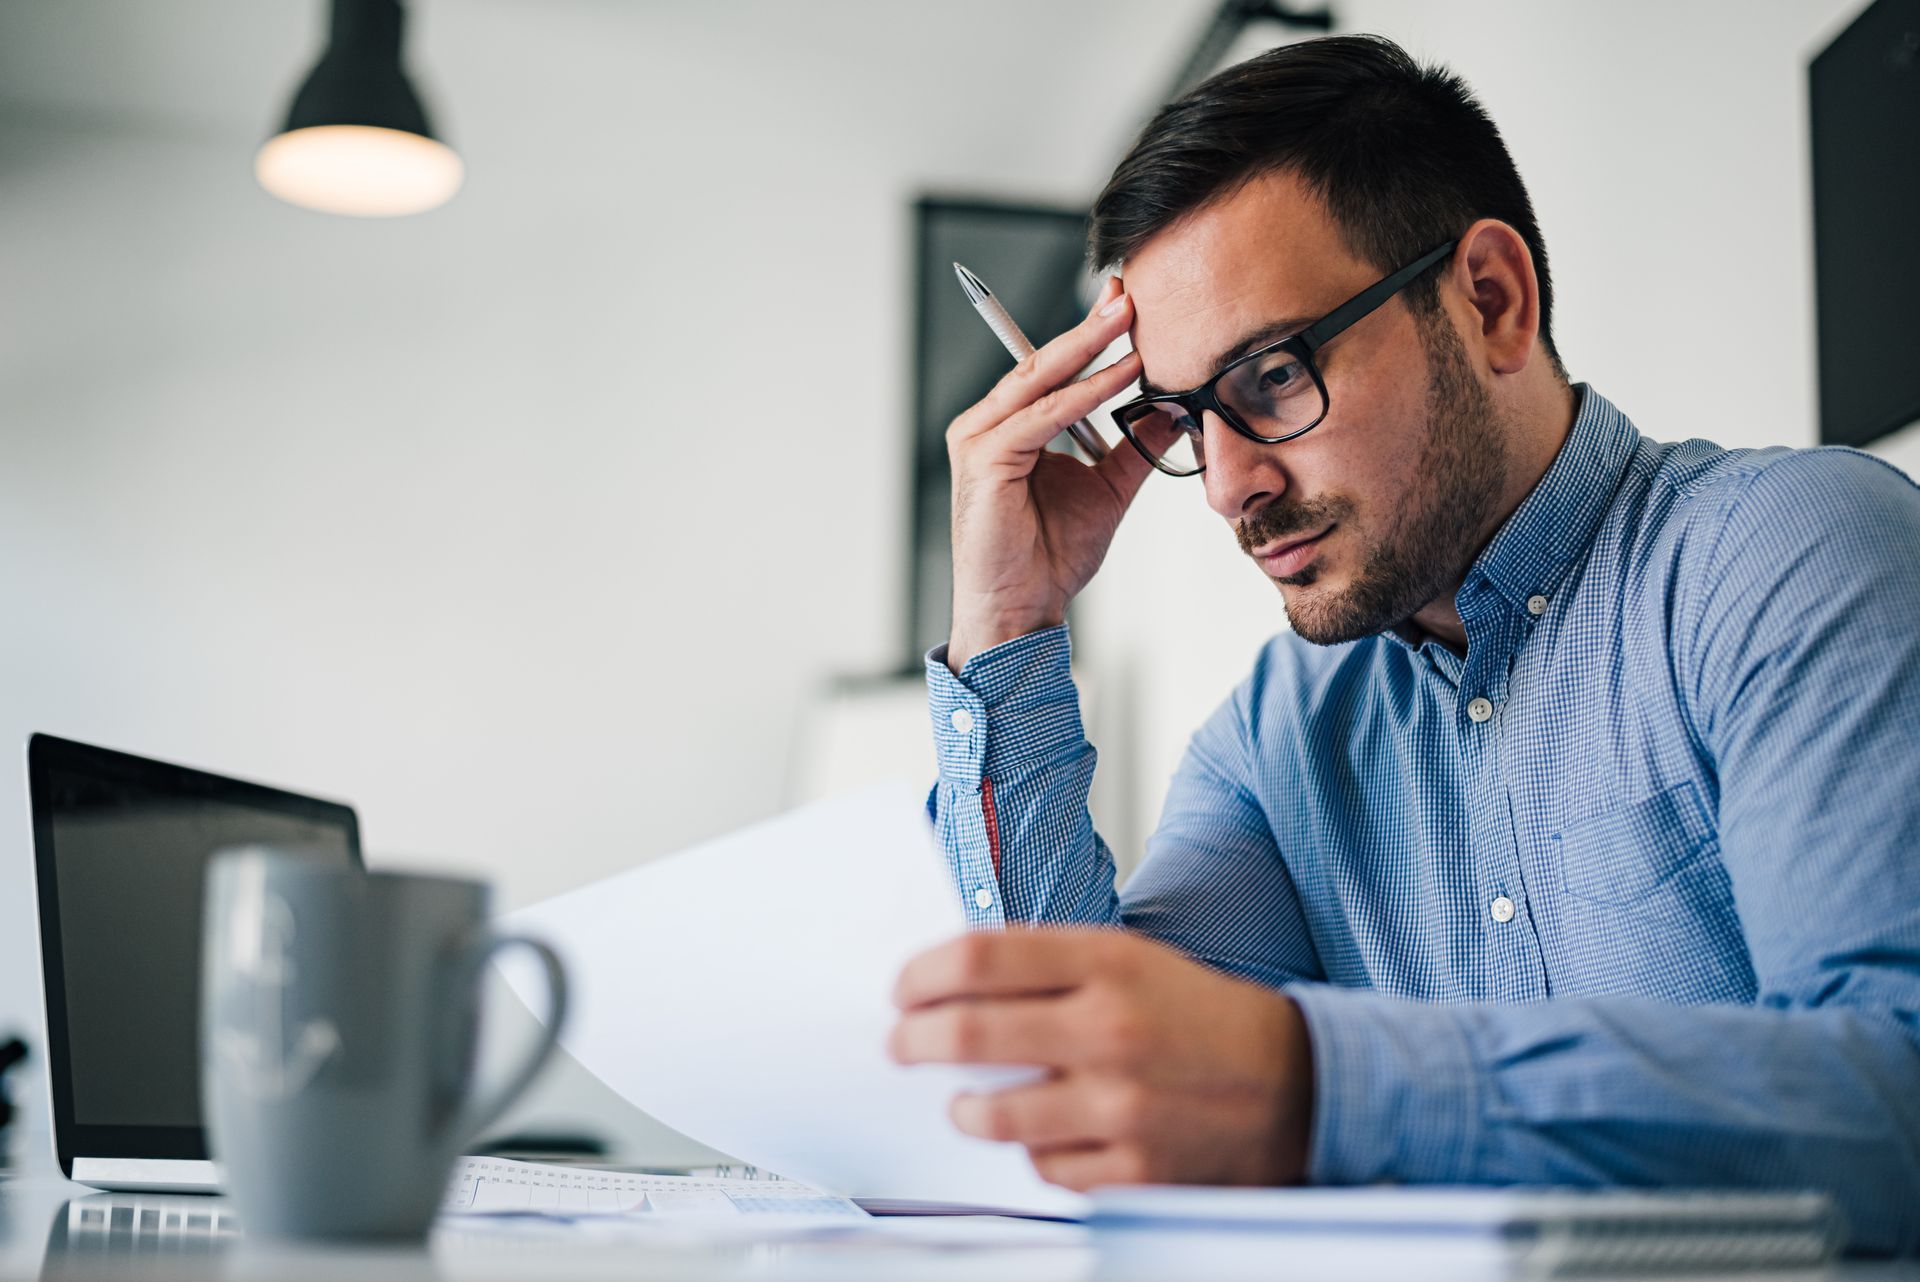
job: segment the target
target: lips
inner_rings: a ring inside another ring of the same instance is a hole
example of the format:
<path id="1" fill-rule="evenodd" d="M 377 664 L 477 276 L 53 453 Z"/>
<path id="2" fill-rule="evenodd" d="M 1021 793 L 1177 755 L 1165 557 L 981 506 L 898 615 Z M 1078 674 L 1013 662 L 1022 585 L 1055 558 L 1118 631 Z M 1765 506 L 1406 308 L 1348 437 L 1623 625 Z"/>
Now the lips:
<path id="1" fill-rule="evenodd" d="M 1303 539 L 1273 545 L 1264 549 L 1258 549 L 1252 554 L 1271 577 L 1284 578 L 1298 573 L 1308 565 L 1317 554 L 1322 541 L 1337 527 L 1329 526 L 1318 533 Z"/>

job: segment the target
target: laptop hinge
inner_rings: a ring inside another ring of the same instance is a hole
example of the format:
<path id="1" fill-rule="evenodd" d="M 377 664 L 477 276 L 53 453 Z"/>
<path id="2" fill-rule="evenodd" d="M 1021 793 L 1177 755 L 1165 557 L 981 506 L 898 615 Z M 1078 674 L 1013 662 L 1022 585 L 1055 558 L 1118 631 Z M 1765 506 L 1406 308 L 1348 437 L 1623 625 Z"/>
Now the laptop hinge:
<path id="1" fill-rule="evenodd" d="M 73 1160 L 72 1181 L 104 1189 L 128 1191 L 180 1192 L 219 1192 L 220 1174 L 212 1161 L 181 1159 L 92 1158 L 76 1155 Z"/>

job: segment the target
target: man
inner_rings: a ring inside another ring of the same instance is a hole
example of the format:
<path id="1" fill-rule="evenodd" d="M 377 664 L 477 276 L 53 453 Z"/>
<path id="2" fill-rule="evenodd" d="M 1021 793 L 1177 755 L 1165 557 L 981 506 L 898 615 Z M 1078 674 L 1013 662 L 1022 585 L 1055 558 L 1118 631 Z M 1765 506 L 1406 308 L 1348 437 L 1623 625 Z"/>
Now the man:
<path id="1" fill-rule="evenodd" d="M 1094 207 L 1092 258 L 1123 270 L 1085 321 L 1022 364 L 952 425 L 955 594 L 951 641 L 927 663 L 942 778 L 929 802 L 972 923 L 1053 926 L 976 932 L 915 959 L 898 981 L 897 1059 L 1045 1065 L 1044 1081 L 953 1102 L 964 1131 L 1024 1144 L 1044 1177 L 1080 1189 L 1107 1182 L 1437 1182 L 1824 1187 L 1839 1195 L 1859 1248 L 1910 1251 L 1920 1242 L 1920 491 L 1886 463 L 1846 450 L 1742 450 L 1649 441 L 1592 388 L 1569 385 L 1553 345 L 1548 261 L 1525 191 L 1495 128 L 1459 80 L 1374 37 L 1341 37 L 1283 47 L 1221 74 L 1152 120 Z M 1094 764 L 1068 673 L 1067 605 L 1096 572 L 1129 501 L 1154 468 L 1185 475 L 1278 588 L 1291 626 L 1192 741 L 1142 865 L 1121 896 L 1084 804 Z M 1139 383 L 1144 396 L 1116 415 L 1129 438 L 1095 466 L 1043 449 L 1059 429 Z M 1687 317 L 1649 315 L 1667 359 L 1687 360 Z M 1129 329 L 1134 352 L 1076 382 L 1074 375 Z"/>

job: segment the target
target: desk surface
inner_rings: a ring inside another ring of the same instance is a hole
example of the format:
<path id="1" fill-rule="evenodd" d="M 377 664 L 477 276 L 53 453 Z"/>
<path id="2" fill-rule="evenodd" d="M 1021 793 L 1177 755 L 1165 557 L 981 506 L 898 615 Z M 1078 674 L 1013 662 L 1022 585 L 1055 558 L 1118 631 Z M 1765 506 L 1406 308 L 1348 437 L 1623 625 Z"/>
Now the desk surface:
<path id="1" fill-rule="evenodd" d="M 1079 1226 L 996 1220 L 885 1220 L 856 1240 L 737 1241 L 657 1237 L 638 1227 L 609 1236 L 521 1219 L 445 1218 L 423 1248 L 277 1248 L 246 1242 L 225 1199 L 191 1195 L 107 1194 L 70 1183 L 50 1171 L 0 1174 L 0 1280 L 137 1279 L 141 1282 L 201 1278 L 272 1281 L 340 1278 L 360 1282 L 448 1282 L 536 1278 L 550 1280 L 862 1278 L 989 1278 L 996 1282 L 1080 1282 L 1096 1275 L 1092 1234 Z"/>
<path id="2" fill-rule="evenodd" d="M 413 1249 L 269 1249 L 243 1239 L 223 1198 L 103 1193 L 69 1183 L 50 1170 L 0 1171 L 0 1280 L 167 1279 L 218 1278 L 232 1282 L 349 1279 L 353 1282 L 491 1282 L 495 1279 L 798 1279 L 989 1279 L 993 1282 L 1122 1282 L 1193 1277 L 1257 1280 L 1327 1278 L 1462 1282 L 1523 1276 L 1481 1242 L 1448 1243 L 1179 1233 L 1096 1234 L 1078 1226 L 986 1219 L 881 1221 L 855 1239 L 773 1242 L 660 1240 L 638 1230 L 611 1239 L 524 1221 L 444 1220 L 425 1247 Z M 1839 1282 L 1920 1282 L 1920 1264 L 1856 1264 L 1818 1275 Z M 1808 1276 L 1772 1273 L 1769 1280 Z"/>

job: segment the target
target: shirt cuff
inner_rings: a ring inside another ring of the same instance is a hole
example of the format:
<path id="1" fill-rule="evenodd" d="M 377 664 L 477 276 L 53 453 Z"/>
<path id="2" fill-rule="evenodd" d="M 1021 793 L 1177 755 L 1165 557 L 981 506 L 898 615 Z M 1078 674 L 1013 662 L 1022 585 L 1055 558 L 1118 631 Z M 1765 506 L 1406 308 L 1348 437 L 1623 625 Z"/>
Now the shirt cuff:
<path id="1" fill-rule="evenodd" d="M 1297 984 L 1283 990 L 1297 1003 L 1307 1026 L 1315 1075 L 1312 1122 L 1306 1176 L 1309 1183 L 1337 1185 L 1390 1181 L 1410 1183 L 1469 1183 L 1479 1165 L 1482 1076 L 1475 1063 L 1459 1008 L 1322 985 Z"/>
<path id="2" fill-rule="evenodd" d="M 1043 762 L 1076 749 L 1085 740 L 1077 694 L 1070 673 L 1071 645 L 1065 624 L 1014 639 L 970 657 L 957 678 L 946 666 L 946 646 L 938 646 L 925 656 L 930 714 L 941 779 L 958 787 L 977 789 L 983 777 L 1002 778 L 1026 765 Z"/>

